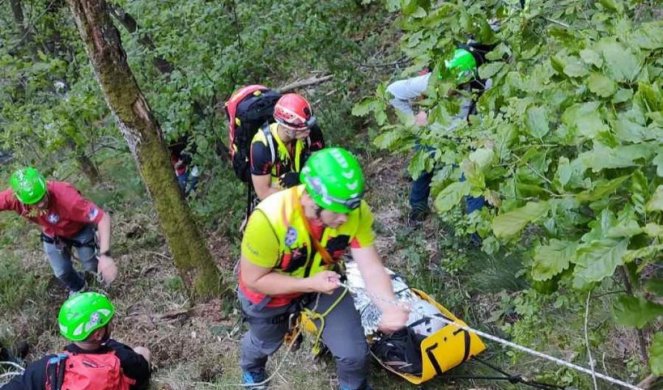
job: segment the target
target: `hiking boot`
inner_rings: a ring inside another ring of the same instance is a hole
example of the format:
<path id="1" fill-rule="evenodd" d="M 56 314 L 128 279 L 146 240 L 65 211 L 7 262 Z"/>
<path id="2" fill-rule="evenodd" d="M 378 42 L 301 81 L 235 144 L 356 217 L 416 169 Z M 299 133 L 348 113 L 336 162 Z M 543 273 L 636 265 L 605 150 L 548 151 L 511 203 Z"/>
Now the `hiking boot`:
<path id="1" fill-rule="evenodd" d="M 266 379 L 266 375 L 264 369 L 256 371 L 243 371 L 243 380 L 244 388 L 247 389 L 258 390 L 262 390 L 267 389 L 267 384 L 265 383 Z"/>
<path id="2" fill-rule="evenodd" d="M 427 207 L 414 206 L 410 211 L 408 215 L 408 224 L 411 226 L 417 226 L 421 224 L 427 217 L 431 210 Z"/>
<path id="3" fill-rule="evenodd" d="M 83 287 L 82 287 L 78 290 L 74 291 L 70 289 L 68 291 L 68 297 L 70 298 L 73 296 L 87 291 L 88 287 L 87 283 L 84 283 Z"/>

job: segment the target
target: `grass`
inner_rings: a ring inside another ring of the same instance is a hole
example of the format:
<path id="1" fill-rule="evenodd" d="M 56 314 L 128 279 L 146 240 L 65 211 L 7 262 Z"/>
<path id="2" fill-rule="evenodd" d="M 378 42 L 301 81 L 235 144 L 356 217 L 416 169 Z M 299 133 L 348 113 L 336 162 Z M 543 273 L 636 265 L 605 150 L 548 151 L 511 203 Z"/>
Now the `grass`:
<path id="1" fill-rule="evenodd" d="M 369 204 L 373 204 L 376 217 L 377 245 L 387 265 L 407 277 L 411 285 L 426 291 L 473 327 L 585 366 L 587 361 L 583 337 L 583 299 L 559 303 L 559 296 L 522 292 L 530 284 L 520 276 L 524 254 L 500 252 L 491 256 L 469 246 L 467 239 L 455 236 L 442 222 L 433 217 L 419 230 L 405 225 L 407 184 L 390 169 L 402 163 L 394 158 L 376 155 L 366 165 L 370 178 Z M 118 309 L 115 337 L 130 345 L 146 345 L 153 351 L 154 361 L 153 389 L 234 389 L 242 381 L 238 363 L 238 346 L 241 333 L 237 331 L 238 313 L 231 302 L 214 301 L 194 305 L 187 298 L 155 221 L 153 210 L 140 192 L 126 191 L 128 209 L 115 207 L 113 247 L 122 273 L 109 292 Z M 66 344 L 57 334 L 54 324 L 56 309 L 64 299 L 64 294 L 58 294 L 40 250 L 33 241 L 17 242 L 11 238 L 29 231 L 24 222 L 3 216 L 0 237 L 3 253 L 0 263 L 0 299 L 0 340 L 28 339 L 32 345 L 31 361 Z M 192 202 L 203 223 L 209 246 L 220 267 L 227 271 L 238 256 L 238 236 L 236 232 L 242 213 L 242 188 L 225 176 L 202 184 L 202 194 Z M 614 295 L 607 295 L 592 302 L 590 337 L 595 358 L 600 356 L 601 370 L 634 382 L 646 375 L 637 356 L 632 332 L 613 328 L 609 312 Z M 268 370 L 272 374 L 282 362 L 270 389 L 334 389 L 336 385 L 334 365 L 330 360 L 313 361 L 305 344 L 299 352 L 287 354 L 283 348 L 269 361 Z M 481 356 L 507 371 L 537 378 L 550 383 L 571 383 L 578 389 L 592 388 L 590 379 L 532 357 L 517 353 L 487 341 L 488 350 Z M 451 376 L 496 374 L 476 362 L 467 362 L 449 373 L 426 384 L 426 389 L 510 389 L 523 388 L 505 382 L 455 379 Z M 370 379 L 375 389 L 415 388 L 372 363 Z M 98 197 L 121 205 L 123 201 L 104 194 L 109 188 Z M 4 257 L 5 247 L 13 249 L 15 255 Z M 603 285 L 597 295 L 615 287 Z M 611 388 L 600 382 L 599 389 Z M 22 287 L 14 290 L 16 280 Z"/>
<path id="2" fill-rule="evenodd" d="M 470 246 L 465 238 L 455 236 L 442 222 L 433 217 L 419 230 L 405 225 L 407 183 L 384 167 L 400 166 L 398 159 L 376 155 L 365 165 L 371 185 L 368 199 L 376 215 L 377 247 L 387 265 L 407 278 L 411 286 L 424 290 L 473 327 L 579 363 L 585 362 L 582 327 L 583 299 L 559 303 L 560 296 L 522 292 L 529 284 L 519 276 L 523 254 L 501 253 L 489 256 Z M 153 389 L 226 389 L 236 387 L 241 381 L 237 350 L 242 332 L 238 325 L 239 313 L 234 303 L 217 300 L 194 304 L 187 298 L 158 227 L 153 211 L 141 191 L 125 191 L 127 210 L 117 206 L 114 212 L 113 248 L 121 273 L 113 286 L 106 290 L 117 307 L 114 337 L 130 346 L 145 345 L 153 352 Z M 55 281 L 32 230 L 24 221 L 2 215 L 0 241 L 3 248 L 0 266 L 0 340 L 10 345 L 17 340 L 27 340 L 31 345 L 30 361 L 62 348 L 66 343 L 57 333 L 55 322 L 58 308 L 66 296 Z M 268 371 L 275 374 L 270 389 L 334 389 L 337 384 L 334 363 L 329 359 L 313 360 L 309 352 L 309 338 L 298 352 L 287 353 L 283 347 L 269 362 Z M 614 330 L 608 314 L 614 294 L 595 299 L 592 307 L 590 337 L 596 356 L 605 356 L 601 361 L 609 372 L 633 376 L 631 382 L 642 375 L 638 361 L 624 359 L 634 348 L 631 332 Z M 207 242 L 218 265 L 228 274 L 238 255 L 238 236 L 231 226 L 238 226 L 242 213 L 236 210 L 220 213 L 221 205 L 202 210 Z M 580 379 L 571 372 L 487 342 L 488 350 L 481 355 L 506 371 L 539 377 L 553 383 L 572 382 L 581 388 L 588 388 L 587 378 Z M 451 376 L 496 374 L 475 362 L 467 362 L 444 376 L 436 378 L 423 387 L 429 389 L 513 389 L 518 387 L 505 382 L 451 379 Z M 201 184 L 201 196 L 193 202 L 199 208 L 206 202 L 231 197 L 236 209 L 240 190 L 236 184 L 224 187 L 213 182 Z M 376 390 L 412 388 L 407 382 L 372 363 L 370 380 Z M 108 196 L 104 191 L 114 191 L 114 185 L 95 190 L 99 199 L 109 199 L 119 205 L 125 202 Z M 11 238 L 25 234 L 31 239 L 17 240 Z M 601 291 L 608 291 L 615 286 L 604 285 Z"/>

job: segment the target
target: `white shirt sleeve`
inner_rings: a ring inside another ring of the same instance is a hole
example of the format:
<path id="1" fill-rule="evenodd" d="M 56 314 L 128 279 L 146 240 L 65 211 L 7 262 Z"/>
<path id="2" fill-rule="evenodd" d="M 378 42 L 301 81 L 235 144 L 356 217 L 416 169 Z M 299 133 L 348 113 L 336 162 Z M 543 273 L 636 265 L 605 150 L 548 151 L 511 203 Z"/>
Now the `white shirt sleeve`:
<path id="1" fill-rule="evenodd" d="M 427 88 L 431 72 L 424 75 L 405 79 L 396 81 L 387 86 L 387 91 L 394 97 L 389 103 L 396 109 L 406 114 L 414 115 L 414 113 L 411 105 L 412 101 L 418 98 L 424 94 Z"/>

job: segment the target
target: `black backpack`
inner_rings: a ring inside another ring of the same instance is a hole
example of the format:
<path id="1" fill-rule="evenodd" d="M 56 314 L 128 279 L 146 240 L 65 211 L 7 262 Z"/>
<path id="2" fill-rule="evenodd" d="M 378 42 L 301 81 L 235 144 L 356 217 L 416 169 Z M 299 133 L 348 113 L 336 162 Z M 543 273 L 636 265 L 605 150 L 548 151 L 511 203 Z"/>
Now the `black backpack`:
<path id="1" fill-rule="evenodd" d="M 261 85 L 250 85 L 236 91 L 225 104 L 225 110 L 228 118 L 229 134 L 229 147 L 233 168 L 237 177 L 244 182 L 250 182 L 250 163 L 249 158 L 251 141 L 258 130 L 274 122 L 273 114 L 276 103 L 281 96 L 278 92 Z"/>
<path id="2" fill-rule="evenodd" d="M 383 334 L 377 337 L 371 346 L 371 351 L 375 357 L 385 365 L 396 371 L 419 376 L 422 372 L 421 343 L 425 337 L 417 334 L 408 326 L 390 335 Z"/>

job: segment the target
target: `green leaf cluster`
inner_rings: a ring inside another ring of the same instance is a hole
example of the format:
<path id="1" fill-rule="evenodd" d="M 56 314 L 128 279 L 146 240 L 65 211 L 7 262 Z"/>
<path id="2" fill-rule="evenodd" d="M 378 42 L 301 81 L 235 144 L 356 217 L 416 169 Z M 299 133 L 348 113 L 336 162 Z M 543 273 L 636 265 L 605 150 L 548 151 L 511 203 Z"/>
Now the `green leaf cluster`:
<path id="1" fill-rule="evenodd" d="M 443 2 L 412 12 L 412 2 L 401 2 L 402 50 L 418 64 L 431 64 L 436 70 L 458 42 L 474 39 L 480 42 L 498 44 L 478 71 L 481 78 L 490 79 L 492 86 L 479 97 L 464 92 L 452 98 L 453 80 L 433 78 L 419 107 L 428 111 L 429 123 L 423 127 L 401 125 L 398 135 L 393 134 L 392 124 L 383 126 L 390 142 L 376 142 L 377 146 L 398 150 L 405 140 L 415 139 L 430 150 L 437 169 L 451 169 L 459 174 L 435 176 L 436 208 L 443 218 L 461 206 L 462 197 L 484 195 L 493 207 L 463 219 L 453 219 L 457 230 L 482 232 L 484 240 L 498 240 L 501 245 L 531 253 L 527 274 L 538 283 L 553 281 L 585 291 L 612 279 L 619 268 L 628 269 L 635 293 L 619 299 L 614 312 L 619 324 L 642 328 L 663 316 L 660 290 L 646 292 L 645 287 L 660 266 L 663 232 L 663 100 L 660 81 L 663 74 L 663 23 L 637 2 L 603 0 L 596 2 L 552 2 L 531 0 L 523 10 L 517 2 L 485 0 L 471 4 Z M 459 99 L 477 99 L 477 113 L 466 122 L 449 126 L 458 111 Z M 651 345 L 652 371 L 660 372 L 663 355 L 660 334 Z M 487 33 L 481 28 L 490 20 L 500 30 Z M 386 102 L 391 97 L 378 94 L 377 99 Z M 467 181 L 458 181 L 461 171 Z"/>

